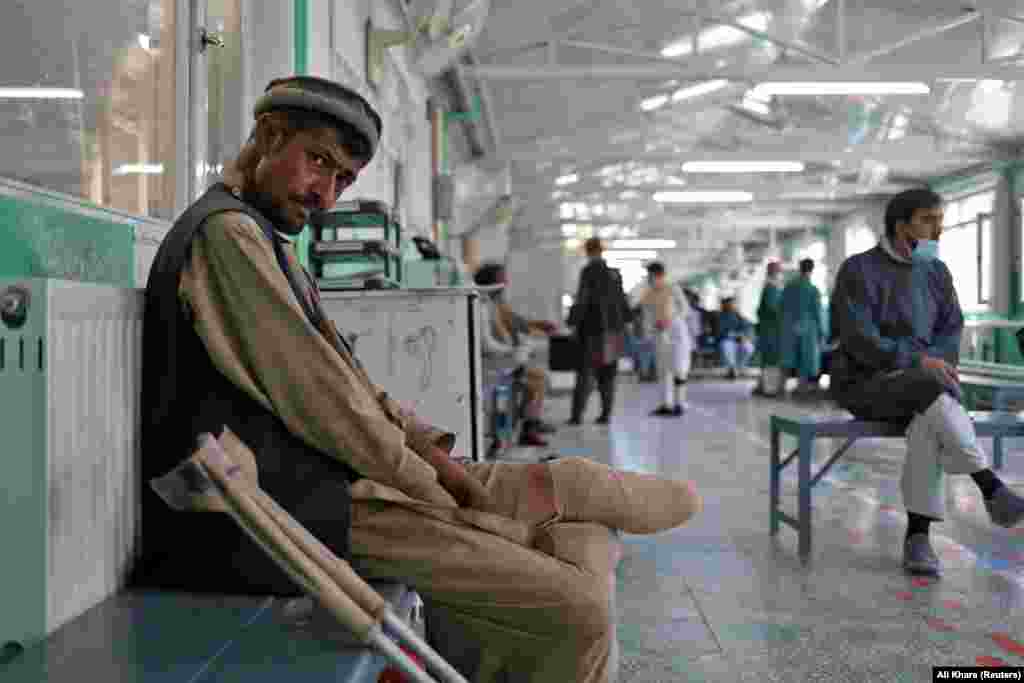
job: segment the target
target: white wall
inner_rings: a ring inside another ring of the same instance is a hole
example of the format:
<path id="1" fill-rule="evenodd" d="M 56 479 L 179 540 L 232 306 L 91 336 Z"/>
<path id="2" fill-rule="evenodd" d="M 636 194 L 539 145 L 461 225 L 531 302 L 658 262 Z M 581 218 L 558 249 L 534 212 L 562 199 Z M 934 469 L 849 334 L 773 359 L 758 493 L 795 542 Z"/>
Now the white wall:
<path id="1" fill-rule="evenodd" d="M 384 129 L 379 152 L 344 196 L 349 199 L 374 199 L 395 205 L 395 163 L 402 165 L 400 219 L 405 236 L 430 234 L 432 212 L 431 189 L 430 124 L 426 117 L 427 83 L 409 68 L 405 46 L 385 49 L 385 75 L 379 88 L 374 89 L 366 82 L 365 27 L 368 18 L 372 18 L 374 25 L 384 29 L 405 29 L 394 2 L 371 2 L 367 0 L 309 0 L 309 74 L 332 79 L 359 92 L 378 110 L 383 119 Z M 284 2 L 289 11 L 292 3 Z"/>

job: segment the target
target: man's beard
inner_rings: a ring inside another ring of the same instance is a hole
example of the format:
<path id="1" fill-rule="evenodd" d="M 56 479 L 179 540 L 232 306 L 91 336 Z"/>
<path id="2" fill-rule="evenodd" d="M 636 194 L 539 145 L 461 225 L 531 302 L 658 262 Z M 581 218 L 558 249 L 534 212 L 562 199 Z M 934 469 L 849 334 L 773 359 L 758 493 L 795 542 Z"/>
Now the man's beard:
<path id="1" fill-rule="evenodd" d="M 274 224 L 274 228 L 290 236 L 298 235 L 305 228 L 305 223 L 296 226 L 283 206 L 267 193 L 256 189 L 246 189 L 243 193 L 243 199 L 255 208 Z"/>

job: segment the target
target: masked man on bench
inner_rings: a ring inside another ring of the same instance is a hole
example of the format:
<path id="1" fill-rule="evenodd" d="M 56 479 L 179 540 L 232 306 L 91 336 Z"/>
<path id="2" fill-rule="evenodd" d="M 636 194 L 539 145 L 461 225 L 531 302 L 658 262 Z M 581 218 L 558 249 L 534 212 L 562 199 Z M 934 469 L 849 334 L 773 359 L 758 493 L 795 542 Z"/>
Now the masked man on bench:
<path id="1" fill-rule="evenodd" d="M 832 301 L 839 342 L 832 367 L 832 389 L 837 402 L 860 419 L 907 423 L 907 453 L 900 486 L 908 513 L 908 528 L 904 546 L 904 568 L 911 573 L 940 574 L 940 563 L 929 541 L 929 523 L 944 519 L 944 473 L 970 475 L 980 489 L 992 522 L 1010 528 L 1024 520 L 1024 500 L 1004 485 L 989 468 L 986 456 L 978 443 L 973 424 L 962 405 L 957 370 L 961 334 L 964 322 L 950 271 L 937 255 L 943 220 L 942 198 L 927 189 L 915 189 L 899 194 L 890 201 L 885 212 L 885 234 L 874 249 L 849 257 L 839 269 Z"/>

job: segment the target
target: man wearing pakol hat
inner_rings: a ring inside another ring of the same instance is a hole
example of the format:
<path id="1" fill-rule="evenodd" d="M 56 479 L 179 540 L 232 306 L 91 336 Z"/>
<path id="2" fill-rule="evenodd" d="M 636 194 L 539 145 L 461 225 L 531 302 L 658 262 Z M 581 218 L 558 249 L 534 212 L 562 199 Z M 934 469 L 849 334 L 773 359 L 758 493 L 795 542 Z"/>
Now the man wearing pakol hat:
<path id="1" fill-rule="evenodd" d="M 366 579 L 405 581 L 476 640 L 496 672 L 508 669 L 530 681 L 606 681 L 614 674 L 611 575 L 619 554 L 613 529 L 646 534 L 681 525 L 701 507 L 693 483 L 616 471 L 577 457 L 539 465 L 485 463 L 462 467 L 449 457 L 455 436 L 420 422 L 373 383 L 320 306 L 316 283 L 299 264 L 289 237 L 298 234 L 314 212 L 330 209 L 372 158 L 382 133 L 381 119 L 361 96 L 332 82 L 312 77 L 293 77 L 272 82 L 255 106 L 255 127 L 231 169 L 178 219 L 158 249 L 147 284 L 143 338 L 142 473 L 145 483 L 168 472 L 191 453 L 200 433 L 220 434 L 225 425 L 253 452 L 261 488 L 337 555 L 348 560 Z M 187 591 L 287 595 L 299 593 L 286 575 L 228 517 L 171 511 L 148 486 L 143 489 L 142 554 L 133 583 Z"/>

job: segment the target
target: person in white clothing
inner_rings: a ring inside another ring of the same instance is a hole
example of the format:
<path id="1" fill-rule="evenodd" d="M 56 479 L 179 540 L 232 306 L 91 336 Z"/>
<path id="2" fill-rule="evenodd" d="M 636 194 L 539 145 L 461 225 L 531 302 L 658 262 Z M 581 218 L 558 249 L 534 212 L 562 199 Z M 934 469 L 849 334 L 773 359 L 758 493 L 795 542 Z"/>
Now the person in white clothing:
<path id="1" fill-rule="evenodd" d="M 647 265 L 648 277 L 648 286 L 639 297 L 638 304 L 645 308 L 644 323 L 650 326 L 648 333 L 653 335 L 656 341 L 657 371 L 664 387 L 664 402 L 651 414 L 658 416 L 680 416 L 685 412 L 686 386 L 690 369 L 694 340 L 692 329 L 694 314 L 681 288 L 668 282 L 663 263 L 653 262 Z"/>

